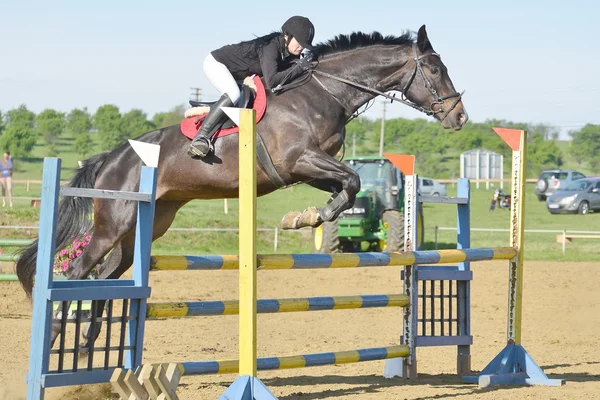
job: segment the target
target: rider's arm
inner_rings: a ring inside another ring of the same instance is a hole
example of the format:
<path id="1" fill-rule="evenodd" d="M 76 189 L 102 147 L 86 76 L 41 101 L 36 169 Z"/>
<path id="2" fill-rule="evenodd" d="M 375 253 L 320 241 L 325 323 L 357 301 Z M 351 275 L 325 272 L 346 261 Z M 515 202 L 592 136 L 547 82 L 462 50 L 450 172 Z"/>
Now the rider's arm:
<path id="1" fill-rule="evenodd" d="M 260 56 L 261 69 L 263 74 L 264 81 L 269 89 L 275 88 L 278 85 L 288 76 L 287 83 L 303 73 L 303 69 L 298 64 L 294 64 L 289 68 L 282 71 L 278 71 L 278 60 L 280 57 L 278 46 L 276 42 L 273 42 L 263 47 Z"/>

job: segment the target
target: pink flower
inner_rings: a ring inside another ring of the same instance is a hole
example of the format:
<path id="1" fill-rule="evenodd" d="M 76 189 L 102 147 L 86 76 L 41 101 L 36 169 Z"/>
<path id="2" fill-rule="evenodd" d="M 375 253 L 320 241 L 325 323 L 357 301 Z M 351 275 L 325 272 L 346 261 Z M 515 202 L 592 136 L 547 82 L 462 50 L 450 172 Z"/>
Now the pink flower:
<path id="1" fill-rule="evenodd" d="M 88 235 L 85 237 L 85 241 L 89 242 L 90 241 L 92 236 L 90 235 Z"/>
<path id="2" fill-rule="evenodd" d="M 74 259 L 75 257 L 75 256 L 72 252 L 69 256 L 70 259 Z"/>
<path id="3" fill-rule="evenodd" d="M 64 249 L 60 251 L 60 256 L 64 256 L 68 254 L 68 249 Z"/>
<path id="4" fill-rule="evenodd" d="M 65 261 L 61 261 L 63 262 L 59 265 L 61 265 L 61 268 L 64 272 L 64 270 L 68 269 L 69 263 L 66 259 Z"/>
<path id="5" fill-rule="evenodd" d="M 79 246 L 80 242 L 77 240 L 73 241 L 73 244 L 72 244 L 74 248 L 77 248 Z"/>
<path id="6" fill-rule="evenodd" d="M 84 251 L 80 250 L 77 250 L 76 254 L 74 255 L 77 257 L 79 257 L 82 253 Z"/>

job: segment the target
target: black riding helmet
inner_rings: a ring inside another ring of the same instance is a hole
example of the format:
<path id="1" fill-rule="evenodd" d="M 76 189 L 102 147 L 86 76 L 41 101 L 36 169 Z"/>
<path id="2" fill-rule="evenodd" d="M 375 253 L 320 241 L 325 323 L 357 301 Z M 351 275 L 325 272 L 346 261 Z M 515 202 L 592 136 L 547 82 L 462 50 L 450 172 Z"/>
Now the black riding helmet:
<path id="1" fill-rule="evenodd" d="M 302 47 L 310 50 L 314 52 L 314 47 L 312 46 L 312 42 L 314 37 L 315 31 L 314 25 L 312 23 L 308 18 L 301 16 L 294 16 L 290 18 L 283 24 L 282 29 L 283 33 L 288 35 L 294 37 Z"/>

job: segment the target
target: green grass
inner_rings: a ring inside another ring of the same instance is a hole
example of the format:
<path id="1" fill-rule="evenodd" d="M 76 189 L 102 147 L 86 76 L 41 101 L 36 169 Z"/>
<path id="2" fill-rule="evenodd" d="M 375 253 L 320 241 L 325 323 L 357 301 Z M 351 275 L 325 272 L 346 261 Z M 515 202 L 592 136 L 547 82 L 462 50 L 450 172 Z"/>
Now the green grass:
<path id="1" fill-rule="evenodd" d="M 556 242 L 556 233 L 525 233 L 525 259 L 537 260 L 584 261 L 600 261 L 600 252 L 597 251 L 598 239 L 574 239 L 572 243 L 567 244 L 566 255 L 562 256 L 562 244 Z M 526 184 L 525 221 L 525 230 L 566 230 L 599 231 L 600 213 L 584 215 L 553 215 L 548 212 L 544 202 L 539 202 L 534 194 L 534 184 Z M 481 228 L 510 229 L 509 211 L 496 208 L 494 212 L 488 212 L 492 194 L 492 188 L 486 191 L 484 183 L 479 190 L 472 183 L 471 194 L 471 228 Z M 434 226 L 452 227 L 456 226 L 456 213 L 451 210 L 452 206 L 444 204 L 424 204 L 425 224 L 425 239 L 427 248 L 434 248 Z M 481 232 L 477 231 L 471 233 L 471 247 L 495 247 L 508 245 L 510 236 L 509 232 Z M 456 231 L 438 231 L 439 248 L 455 248 L 456 242 Z M 456 195 L 456 191 L 448 184 L 448 195 Z M 509 191 L 506 185 L 504 191 Z"/>
<path id="2" fill-rule="evenodd" d="M 258 227 L 271 229 L 267 232 L 259 232 L 257 248 L 259 253 L 273 253 L 274 230 L 287 210 L 303 210 L 306 206 L 324 204 L 329 195 L 304 185 L 272 193 L 257 200 Z M 238 232 L 187 232 L 171 231 L 154 243 L 153 254 L 236 254 L 238 247 Z M 546 233 L 526 233 L 525 238 L 525 258 L 533 260 L 600 261 L 600 254 L 597 250 L 597 239 L 576 239 L 567 245 L 566 257 L 562 255 L 562 245 L 556 242 L 556 234 Z M 223 228 L 238 228 L 238 200 L 228 200 L 228 214 L 224 213 L 224 200 L 194 201 L 182 208 L 176 217 L 172 227 Z M 548 213 L 543 202 L 538 202 L 533 193 L 533 184 L 528 184 L 527 188 L 525 229 L 574 230 L 595 230 L 600 219 L 600 214 L 578 215 L 552 215 Z M 477 189 L 473 184 L 471 204 L 471 226 L 475 228 L 509 228 L 509 211 L 497 208 L 492 214 L 488 210 L 493 190 Z M 425 240 L 427 249 L 434 249 L 434 226 L 456 227 L 456 206 L 445 204 L 424 204 L 425 224 Z M 279 231 L 279 253 L 307 253 L 312 251 L 311 232 L 308 228 L 297 232 Z M 39 210 L 21 202 L 13 209 L 0 209 L 0 215 L 3 225 L 28 225 L 37 224 Z M 471 247 L 496 247 L 507 246 L 509 242 L 509 233 L 471 232 Z M 438 248 L 456 248 L 456 231 L 438 231 Z M 2 237 L 24 237 L 23 231 L 2 229 L 0 233 Z M 448 185 L 449 195 L 455 195 L 455 189 Z"/>
<path id="3" fill-rule="evenodd" d="M 261 253 L 273 253 L 274 231 L 283 215 L 290 210 L 301 210 L 311 205 L 323 205 L 330 195 L 305 185 L 301 185 L 272 193 L 257 200 L 258 228 L 271 229 L 267 232 L 259 232 L 257 250 Z M 238 232 L 179 232 L 171 231 L 154 243 L 153 254 L 237 254 Z M 598 241 L 594 239 L 576 239 L 567 245 L 566 257 L 562 255 L 562 245 L 556 242 L 556 234 L 544 233 L 526 233 L 525 238 L 525 258 L 535 260 L 593 261 L 600 261 L 600 253 L 596 250 Z M 173 227 L 199 228 L 238 228 L 238 200 L 228 200 L 228 215 L 223 212 L 223 200 L 193 201 L 181 209 L 174 221 Z M 526 229 L 577 230 L 599 230 L 600 214 L 580 215 L 550 215 L 543 202 L 538 202 L 533 193 L 534 184 L 528 184 L 526 190 Z M 493 188 L 486 190 L 484 183 L 479 190 L 472 184 L 471 226 L 475 228 L 509 228 L 509 211 L 497 209 L 491 214 L 488 210 Z M 434 249 L 434 226 L 456 227 L 456 207 L 448 204 L 424 204 L 426 249 Z M 30 207 L 30 201 L 16 201 L 13 209 L 0 209 L 0 225 L 38 225 L 39 209 Z M 16 161 L 15 180 L 41 180 L 43 158 L 47 149 L 39 142 L 30 158 Z M 279 253 L 306 253 L 312 251 L 311 230 L 305 229 L 298 232 L 279 231 Z M 62 179 L 67 179 L 71 176 L 80 158 L 71 151 L 72 139 L 64 137 L 57 142 L 57 148 L 63 161 Z M 471 232 L 471 247 L 490 247 L 507 246 L 509 242 L 509 233 Z M 13 188 L 14 197 L 39 197 L 41 185 L 31 184 L 29 193 L 23 183 L 15 183 Z M 456 248 L 456 231 L 438 231 L 438 248 Z M 24 231 L 0 229 L 0 237 L 20 238 L 28 235 Z M 448 185 L 448 196 L 455 195 L 455 189 Z M 32 229 L 31 234 L 36 235 L 36 231 Z"/>

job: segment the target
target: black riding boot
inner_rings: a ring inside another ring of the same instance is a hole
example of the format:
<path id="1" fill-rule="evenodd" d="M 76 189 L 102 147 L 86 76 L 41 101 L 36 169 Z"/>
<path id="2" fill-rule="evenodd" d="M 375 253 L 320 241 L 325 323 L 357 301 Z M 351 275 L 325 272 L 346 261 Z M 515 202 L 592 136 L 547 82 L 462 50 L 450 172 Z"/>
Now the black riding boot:
<path id="1" fill-rule="evenodd" d="M 233 106 L 233 103 L 227 94 L 223 94 L 219 100 L 212 106 L 208 114 L 203 121 L 200 129 L 193 140 L 187 153 L 192 157 L 205 157 L 213 148 L 210 139 L 215 128 L 227 120 L 227 116 L 221 108 Z"/>

